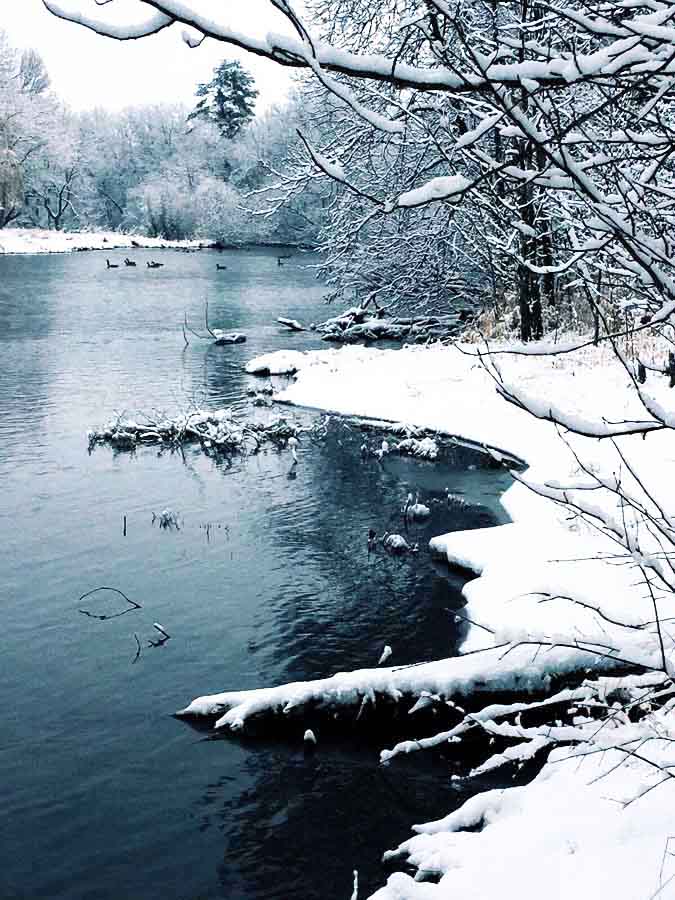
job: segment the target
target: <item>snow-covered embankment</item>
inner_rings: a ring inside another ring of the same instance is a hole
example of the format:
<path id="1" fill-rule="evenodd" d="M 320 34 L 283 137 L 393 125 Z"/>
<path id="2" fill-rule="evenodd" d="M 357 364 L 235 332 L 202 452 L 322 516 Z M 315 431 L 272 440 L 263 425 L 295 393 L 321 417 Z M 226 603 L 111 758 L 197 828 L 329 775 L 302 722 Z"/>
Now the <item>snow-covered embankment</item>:
<path id="1" fill-rule="evenodd" d="M 503 498 L 513 524 L 485 530 L 439 536 L 432 543 L 432 551 L 479 574 L 466 588 L 466 615 L 473 623 L 462 656 L 424 665 L 345 673 L 317 681 L 198 698 L 183 712 L 220 716 L 218 724 L 238 729 L 253 715 L 287 713 L 317 706 L 364 706 L 385 698 L 410 698 L 411 712 L 428 704 L 456 702 L 477 691 L 514 693 L 522 702 L 486 708 L 461 720 L 451 731 L 419 741 L 408 741 L 382 754 L 384 759 L 441 742 L 456 741 L 472 727 L 507 741 L 508 749 L 481 764 L 484 771 L 509 760 L 519 764 L 547 746 L 561 744 L 534 782 L 522 788 L 479 794 L 443 821 L 415 827 L 419 834 L 399 850 L 417 871 L 417 881 L 402 873 L 392 875 L 377 900 L 441 900 L 452 895 L 470 898 L 564 896 L 635 898 L 675 889 L 664 851 L 671 828 L 669 811 L 673 778 L 666 766 L 675 766 L 673 698 L 660 709 L 649 706 L 659 692 L 672 690 L 669 679 L 674 642 L 666 628 L 659 638 L 654 609 L 665 598 L 640 589 L 633 561 L 611 539 L 555 501 L 589 489 L 589 473 L 606 473 L 608 489 L 595 492 L 604 515 L 616 507 L 616 453 L 612 442 L 560 435 L 551 423 L 537 418 L 499 398 L 492 378 L 477 359 L 454 348 L 438 347 L 387 351 L 350 347 L 292 358 L 296 379 L 279 397 L 287 402 L 430 428 L 506 450 L 526 460 L 529 467 L 520 480 L 541 484 L 554 500 L 533 494 L 523 483 L 515 483 Z M 527 391 L 544 417 L 548 408 L 564 407 L 573 416 L 614 421 L 644 416 L 622 368 L 600 350 L 569 357 L 503 357 L 501 377 Z M 665 429 L 642 440 L 638 435 L 621 438 L 621 459 L 649 475 L 668 494 L 675 451 L 673 432 Z M 573 693 L 560 693 L 555 700 L 567 704 L 565 723 L 523 726 L 520 717 L 556 678 L 577 672 Z M 624 664 L 643 669 L 647 675 L 619 682 L 598 674 Z M 602 724 L 588 713 L 598 708 L 610 710 Z M 635 724 L 624 710 L 639 707 L 644 715 Z M 283 360 L 264 362 L 268 371 L 280 371 Z M 418 884 L 427 877 L 440 878 L 439 884 Z"/>
<path id="2" fill-rule="evenodd" d="M 143 249 L 199 249 L 205 246 L 203 242 L 190 240 L 182 241 L 174 241 L 131 234 L 123 234 L 116 232 L 66 232 L 43 229 L 5 228 L 0 231 L 0 254 L 43 254 L 90 250 Z"/>

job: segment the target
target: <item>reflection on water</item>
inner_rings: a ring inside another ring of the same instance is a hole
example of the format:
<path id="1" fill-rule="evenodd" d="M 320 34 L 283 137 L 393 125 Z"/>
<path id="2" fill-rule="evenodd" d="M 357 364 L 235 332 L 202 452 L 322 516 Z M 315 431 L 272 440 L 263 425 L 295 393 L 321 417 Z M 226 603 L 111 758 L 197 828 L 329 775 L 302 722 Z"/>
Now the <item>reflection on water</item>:
<path id="1" fill-rule="evenodd" d="M 291 345 L 301 348 L 320 345 L 312 333 L 289 335 L 274 323 L 279 314 L 307 321 L 325 316 L 320 289 L 295 258 L 279 271 L 274 252 L 163 254 L 164 269 L 145 270 L 143 252 L 135 251 L 139 267 L 107 271 L 101 254 L 48 257 L 0 257 L 0 449 L 4 723 L 0 754 L 3 818 L 0 834 L 0 895 L 4 898 L 189 900 L 349 896 L 354 865 L 373 887 L 384 877 L 378 861 L 383 849 L 406 837 L 411 821 L 442 813 L 454 802 L 446 766 L 416 763 L 381 772 L 375 745 L 334 744 L 325 736 L 309 758 L 291 735 L 284 743 L 210 740 L 169 715 L 199 693 L 312 677 L 376 663 L 385 642 L 393 646 L 395 663 L 448 654 L 457 638 L 449 611 L 460 602 L 461 580 L 433 567 L 425 553 L 401 560 L 366 552 L 367 529 L 402 528 L 400 509 L 408 490 L 442 501 L 445 487 L 464 494 L 468 504 L 461 509 L 434 502 L 432 519 L 410 534 L 422 546 L 434 532 L 494 522 L 506 476 L 489 469 L 468 470 L 460 455 L 436 466 L 403 460 L 360 461 L 358 435 L 336 427 L 325 446 L 305 445 L 295 470 L 284 452 L 270 451 L 250 459 L 212 460 L 192 447 L 183 454 L 144 448 L 132 455 L 86 450 L 85 430 L 118 412 L 186 409 L 194 400 L 213 406 L 243 398 L 252 381 L 241 368 L 252 355 Z M 78 614 L 80 595 L 100 585 L 118 587 L 142 608 L 105 622 Z M 207 298 L 211 325 L 247 332 L 248 344 L 220 348 L 182 336 L 183 316 L 200 331 Z M 181 529 L 159 529 L 151 517 L 168 507 L 178 513 Z M 156 621 L 172 635 L 162 647 L 149 647 Z"/>

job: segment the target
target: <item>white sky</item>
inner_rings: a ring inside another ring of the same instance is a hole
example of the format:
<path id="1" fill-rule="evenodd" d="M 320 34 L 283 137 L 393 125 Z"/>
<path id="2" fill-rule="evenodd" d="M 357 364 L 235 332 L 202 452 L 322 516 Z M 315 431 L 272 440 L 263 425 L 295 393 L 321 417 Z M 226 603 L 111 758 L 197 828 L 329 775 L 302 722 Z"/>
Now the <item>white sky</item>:
<path id="1" fill-rule="evenodd" d="M 181 102 L 192 106 L 197 83 L 209 81 L 213 70 L 224 58 L 237 59 L 254 75 L 259 93 L 258 111 L 284 98 L 291 85 L 290 71 L 275 64 L 216 41 L 206 40 L 199 48 L 191 49 L 181 40 L 181 26 L 175 26 L 147 39 L 123 42 L 104 38 L 80 26 L 57 19 L 44 8 L 41 0 L 0 0 L 0 28 L 8 34 L 11 44 L 19 48 L 34 47 L 42 56 L 52 80 L 52 90 L 76 111 L 98 106 L 114 110 L 135 105 Z M 238 29 L 259 34 L 282 30 L 269 14 L 269 4 L 261 0 L 235 0 L 225 6 L 233 10 Z M 93 0 L 69 0 L 72 8 L 93 8 Z M 130 0 L 115 0 L 121 4 Z"/>

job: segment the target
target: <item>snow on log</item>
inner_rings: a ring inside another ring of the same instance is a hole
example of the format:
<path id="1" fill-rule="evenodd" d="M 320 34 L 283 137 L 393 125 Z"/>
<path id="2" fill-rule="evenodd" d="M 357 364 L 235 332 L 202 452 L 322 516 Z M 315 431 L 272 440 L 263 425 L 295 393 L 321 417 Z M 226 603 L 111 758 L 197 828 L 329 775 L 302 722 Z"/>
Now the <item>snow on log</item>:
<path id="1" fill-rule="evenodd" d="M 246 335 L 239 332 L 226 332 L 220 329 L 214 328 L 212 331 L 216 345 L 220 345 L 237 344 L 246 342 Z"/>
<path id="2" fill-rule="evenodd" d="M 117 450 L 134 450 L 137 446 L 145 444 L 163 444 L 170 447 L 199 442 L 205 450 L 228 453 L 255 453 L 266 443 L 284 447 L 289 440 L 308 429 L 295 424 L 282 417 L 277 417 L 266 424 L 259 422 L 249 422 L 235 418 L 232 409 L 225 408 L 220 410 L 207 411 L 199 409 L 171 418 L 152 420 L 146 417 L 141 421 L 121 417 L 96 430 L 90 429 L 87 434 L 90 449 L 99 444 L 108 443 Z"/>
<path id="3" fill-rule="evenodd" d="M 283 317 L 279 316 L 281 317 L 277 317 L 277 322 L 283 326 L 291 331 L 299 332 L 307 329 L 297 320 Z"/>
<path id="4" fill-rule="evenodd" d="M 322 336 L 322 340 L 337 343 L 353 343 L 382 340 L 419 342 L 456 336 L 466 325 L 470 318 L 470 310 L 461 310 L 456 313 L 438 316 L 398 317 L 385 317 L 385 311 L 381 308 L 372 314 L 362 307 L 351 307 L 339 315 L 328 319 L 314 327 Z"/>
<path id="5" fill-rule="evenodd" d="M 399 442 L 395 446 L 395 450 L 402 455 L 409 455 L 421 459 L 434 460 L 438 457 L 439 449 L 438 443 L 432 437 L 426 437 L 421 440 L 413 438 L 407 438 Z"/>
<path id="6" fill-rule="evenodd" d="M 274 718 L 320 712 L 328 715 L 343 712 L 354 719 L 363 705 L 404 704 L 407 712 L 424 695 L 437 695 L 440 699 L 465 698 L 473 695 L 494 696 L 517 693 L 534 694 L 548 691 L 553 676 L 560 678 L 579 672 L 600 672 L 620 669 L 618 662 L 582 646 L 555 646 L 537 654 L 537 646 L 521 644 L 496 647 L 477 653 L 426 663 L 391 668 L 365 669 L 341 673 L 319 680 L 292 683 L 275 687 L 200 696 L 175 714 L 180 717 L 216 717 L 215 727 L 239 731 L 252 719 L 262 717 L 271 728 Z M 643 653 L 640 662 L 658 662 L 658 649 L 655 645 L 651 653 Z"/>

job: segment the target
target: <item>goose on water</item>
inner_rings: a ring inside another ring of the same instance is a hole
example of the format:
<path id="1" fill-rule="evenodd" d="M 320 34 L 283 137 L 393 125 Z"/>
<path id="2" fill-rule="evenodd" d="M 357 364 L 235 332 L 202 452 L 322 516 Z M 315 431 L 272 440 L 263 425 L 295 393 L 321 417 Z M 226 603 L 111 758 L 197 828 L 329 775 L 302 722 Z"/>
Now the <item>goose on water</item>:
<path id="1" fill-rule="evenodd" d="M 380 449 L 375 451 L 375 455 L 380 461 L 385 456 L 389 454 L 390 450 L 390 446 L 387 440 L 383 438 Z"/>
<path id="2" fill-rule="evenodd" d="M 382 538 L 382 543 L 385 550 L 390 553 L 396 555 L 401 555 L 408 552 L 415 553 L 418 551 L 418 544 L 410 545 L 402 535 L 385 532 Z"/>
<path id="3" fill-rule="evenodd" d="M 429 507 L 419 502 L 419 493 L 417 493 L 413 503 L 413 498 L 412 493 L 408 493 L 405 506 L 403 511 L 404 521 L 411 520 L 419 520 L 424 519 L 430 516 L 431 512 Z"/>
<path id="4" fill-rule="evenodd" d="M 137 263 L 129 258 L 124 258 L 124 263 L 126 267 L 136 267 Z"/>
<path id="5" fill-rule="evenodd" d="M 106 267 L 107 269 L 111 269 L 118 268 L 118 264 L 115 264 L 111 263 L 109 259 L 106 259 Z"/>

